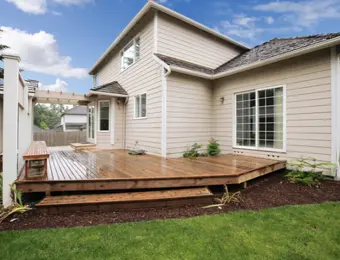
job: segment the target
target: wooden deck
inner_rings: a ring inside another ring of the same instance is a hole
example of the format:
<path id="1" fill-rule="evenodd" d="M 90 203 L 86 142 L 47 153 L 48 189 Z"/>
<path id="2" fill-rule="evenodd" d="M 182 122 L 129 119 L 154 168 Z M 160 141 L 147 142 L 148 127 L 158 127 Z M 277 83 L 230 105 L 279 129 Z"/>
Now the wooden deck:
<path id="1" fill-rule="evenodd" d="M 285 162 L 269 159 L 230 154 L 221 156 L 192 159 L 181 158 L 167 159 L 151 155 L 136 156 L 128 155 L 126 150 L 104 150 L 74 151 L 70 149 L 58 149 L 55 148 L 50 150 L 50 157 L 48 161 L 48 174 L 47 178 L 31 180 L 26 180 L 23 173 L 16 182 L 18 188 L 25 192 L 77 191 L 116 190 L 125 190 L 204 186 L 226 184 L 235 184 L 242 183 L 260 176 L 285 168 Z"/>

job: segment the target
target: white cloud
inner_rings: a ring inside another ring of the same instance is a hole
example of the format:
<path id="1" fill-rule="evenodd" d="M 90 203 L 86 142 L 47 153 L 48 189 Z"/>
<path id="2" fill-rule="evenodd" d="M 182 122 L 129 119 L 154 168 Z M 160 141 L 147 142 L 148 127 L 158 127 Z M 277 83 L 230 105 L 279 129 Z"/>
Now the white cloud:
<path id="1" fill-rule="evenodd" d="M 216 27 L 217 30 L 227 35 L 232 36 L 237 36 L 241 38 L 254 39 L 255 35 L 262 32 L 263 31 L 261 28 L 257 28 L 256 24 L 255 23 L 260 18 L 252 17 L 248 17 L 244 15 L 234 15 L 233 19 L 230 21 L 227 20 L 221 21 L 218 27 Z"/>
<path id="2" fill-rule="evenodd" d="M 56 91 L 61 92 L 59 91 L 66 92 L 67 92 L 68 83 L 58 78 L 57 77 L 55 84 L 51 84 L 45 85 L 41 83 L 39 83 L 39 89 L 44 90 Z"/>
<path id="3" fill-rule="evenodd" d="M 96 0 L 7 0 L 7 2 L 14 4 L 17 8 L 24 12 L 37 15 L 45 14 L 48 10 L 48 5 L 51 4 L 56 4 L 68 6 L 71 5 L 81 5 L 91 3 L 95 1 Z M 54 11 L 51 12 L 54 13 Z"/>
<path id="4" fill-rule="evenodd" d="M 253 10 L 272 12 L 282 14 L 285 21 L 290 22 L 296 26 L 307 27 L 313 27 L 321 21 L 327 19 L 340 19 L 340 0 L 314 0 L 310 1 L 303 1 L 299 2 L 289 1 L 279 1 L 271 2 L 266 4 L 256 5 Z"/>
<path id="5" fill-rule="evenodd" d="M 21 60 L 20 65 L 25 70 L 58 76 L 69 78 L 83 78 L 87 76 L 87 70 L 84 68 L 76 68 L 71 65 L 72 60 L 70 56 L 61 56 L 58 50 L 58 44 L 53 35 L 44 31 L 40 31 L 32 34 L 21 30 L 9 27 L 4 27 L 0 27 L 3 31 L 0 39 L 1 43 L 9 46 L 20 54 Z"/>
<path id="6" fill-rule="evenodd" d="M 274 19 L 273 17 L 269 16 L 270 17 L 266 17 L 265 19 L 268 24 L 273 24 L 275 20 Z"/>
<path id="7" fill-rule="evenodd" d="M 229 36 L 235 36 L 253 41 L 253 42 L 258 41 L 257 37 L 265 33 L 275 33 L 276 35 L 279 33 L 284 33 L 294 31 L 300 31 L 300 28 L 291 26 L 273 27 L 269 27 L 265 25 L 270 25 L 274 23 L 274 18 L 270 17 L 252 17 L 242 14 L 240 15 L 234 15 L 231 20 L 223 20 L 214 28 L 218 31 Z"/>
<path id="8" fill-rule="evenodd" d="M 51 0 L 54 2 L 58 4 L 67 5 L 81 5 L 85 4 L 92 3 L 95 1 L 93 0 Z"/>
<path id="9" fill-rule="evenodd" d="M 24 12 L 39 15 L 37 14 L 42 14 L 46 13 L 47 9 L 47 4 L 46 0 L 7 0 L 7 2 L 12 3 L 19 9 Z"/>

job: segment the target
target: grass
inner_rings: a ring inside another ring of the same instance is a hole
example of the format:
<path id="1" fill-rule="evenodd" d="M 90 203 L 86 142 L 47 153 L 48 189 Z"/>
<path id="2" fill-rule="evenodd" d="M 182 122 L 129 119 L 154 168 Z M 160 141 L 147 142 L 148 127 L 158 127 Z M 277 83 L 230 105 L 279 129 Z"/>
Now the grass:
<path id="1" fill-rule="evenodd" d="M 340 259 L 340 203 L 327 203 L 319 205 L 291 206 L 264 210 L 257 212 L 241 212 L 176 220 L 157 221 L 63 229 L 35 230 L 0 232 L 0 254 L 2 259 L 129 259 L 288 259 Z"/>

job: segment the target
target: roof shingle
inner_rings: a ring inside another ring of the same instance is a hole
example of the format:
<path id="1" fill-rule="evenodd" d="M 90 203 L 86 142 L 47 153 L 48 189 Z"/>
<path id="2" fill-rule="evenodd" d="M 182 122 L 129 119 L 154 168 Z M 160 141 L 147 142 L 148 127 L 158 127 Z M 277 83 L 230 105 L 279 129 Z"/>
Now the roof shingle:
<path id="1" fill-rule="evenodd" d="M 340 33 L 331 33 L 329 34 L 323 34 L 308 36 L 288 38 L 275 38 L 269 41 L 255 47 L 238 56 L 222 65 L 215 70 L 215 74 L 216 73 L 227 71 L 237 67 L 246 65 L 250 64 L 254 62 L 265 60 L 279 55 L 293 51 L 312 45 L 326 41 L 340 36 Z"/>
<path id="2" fill-rule="evenodd" d="M 106 93 L 110 93 L 124 95 L 128 95 L 128 94 L 124 88 L 116 81 L 114 81 L 97 87 L 96 88 L 92 88 L 91 91 L 101 92 Z"/>

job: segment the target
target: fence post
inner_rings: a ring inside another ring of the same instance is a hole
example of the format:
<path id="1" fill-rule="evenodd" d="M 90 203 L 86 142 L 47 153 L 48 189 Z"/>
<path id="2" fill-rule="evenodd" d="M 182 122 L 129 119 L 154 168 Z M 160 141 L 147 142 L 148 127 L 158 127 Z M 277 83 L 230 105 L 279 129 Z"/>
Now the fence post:
<path id="1" fill-rule="evenodd" d="M 3 111 L 5 111 L 3 115 L 3 205 L 5 208 L 10 206 L 14 203 L 11 197 L 11 191 L 9 185 L 13 183 L 17 179 L 18 171 L 18 157 L 17 153 L 18 141 L 18 98 L 19 78 L 19 67 L 20 57 L 11 50 L 6 50 L 2 53 L 4 64 L 4 92 Z"/>

